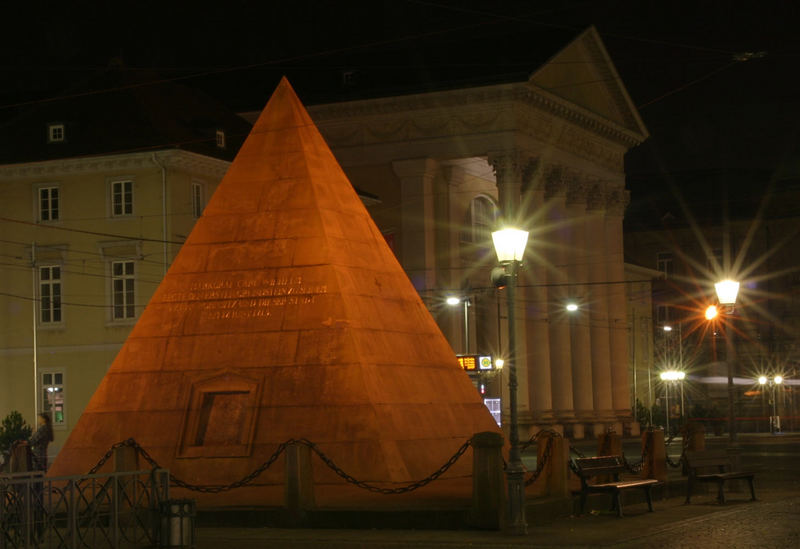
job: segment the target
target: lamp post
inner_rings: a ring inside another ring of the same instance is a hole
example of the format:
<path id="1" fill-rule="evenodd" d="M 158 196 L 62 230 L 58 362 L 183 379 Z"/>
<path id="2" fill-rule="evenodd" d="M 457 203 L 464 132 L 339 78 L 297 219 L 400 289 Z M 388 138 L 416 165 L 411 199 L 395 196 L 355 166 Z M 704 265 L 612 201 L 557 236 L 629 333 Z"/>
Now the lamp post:
<path id="1" fill-rule="evenodd" d="M 667 437 L 670 435 L 669 416 L 670 412 L 669 407 L 669 387 L 671 383 L 676 384 L 683 381 L 685 378 L 685 372 L 676 370 L 669 370 L 660 373 L 660 379 L 665 382 L 666 418 Z M 681 420 L 683 417 L 683 387 L 681 382 L 680 388 L 681 396 Z"/>
<path id="2" fill-rule="evenodd" d="M 728 394 L 729 438 L 729 445 L 735 445 L 737 440 L 736 426 L 734 414 L 734 403 L 735 393 L 733 381 L 734 354 L 733 331 L 730 325 L 725 330 Z M 724 306 L 727 314 L 732 316 L 739 288 L 739 282 L 729 279 L 725 279 L 715 284 L 715 288 L 720 305 Z"/>
<path id="3" fill-rule="evenodd" d="M 763 375 L 758 378 L 759 383 L 762 387 L 762 391 L 765 384 L 768 384 L 771 390 L 772 410 L 772 414 L 770 417 L 770 431 L 772 434 L 779 433 L 781 429 L 780 424 L 780 419 L 777 413 L 776 394 L 777 387 L 782 384 L 784 378 L 780 375 L 776 375 L 771 379 L 769 379 Z"/>
<path id="4" fill-rule="evenodd" d="M 528 232 L 512 228 L 506 228 L 492 233 L 493 241 L 498 260 L 505 269 L 507 280 L 507 296 L 508 328 L 509 332 L 507 366 L 509 374 L 509 399 L 510 415 L 509 436 L 510 442 L 509 463 L 506 471 L 509 502 L 509 521 L 508 526 L 510 533 L 517 535 L 527 534 L 527 525 L 525 515 L 525 498 L 524 471 L 519 444 L 517 398 L 517 368 L 515 310 L 515 294 L 518 270 L 527 244 Z"/>
<path id="5" fill-rule="evenodd" d="M 459 298 L 461 297 L 451 296 L 446 299 L 446 304 L 453 306 L 463 303 L 464 323 L 464 353 L 469 355 L 469 311 L 470 301 L 469 297 Z"/>

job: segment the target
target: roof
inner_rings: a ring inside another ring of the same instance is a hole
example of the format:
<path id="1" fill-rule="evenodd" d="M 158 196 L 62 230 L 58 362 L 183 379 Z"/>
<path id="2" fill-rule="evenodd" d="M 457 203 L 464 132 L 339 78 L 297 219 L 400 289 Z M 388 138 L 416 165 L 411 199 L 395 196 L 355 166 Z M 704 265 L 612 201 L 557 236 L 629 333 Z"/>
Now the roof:
<path id="1" fill-rule="evenodd" d="M 61 94 L 62 99 L 49 99 L 18 107 L 3 124 L 0 133 L 0 163 L 8 164 L 104 154 L 132 152 L 170 148 L 182 149 L 225 160 L 232 160 L 251 127 L 233 112 L 201 91 L 173 82 L 160 82 L 157 74 L 145 71 L 132 71 L 118 66 L 109 68 Z M 64 124 L 64 141 L 49 142 L 48 125 Z M 225 148 L 218 147 L 216 141 L 217 129 L 225 133 Z"/>

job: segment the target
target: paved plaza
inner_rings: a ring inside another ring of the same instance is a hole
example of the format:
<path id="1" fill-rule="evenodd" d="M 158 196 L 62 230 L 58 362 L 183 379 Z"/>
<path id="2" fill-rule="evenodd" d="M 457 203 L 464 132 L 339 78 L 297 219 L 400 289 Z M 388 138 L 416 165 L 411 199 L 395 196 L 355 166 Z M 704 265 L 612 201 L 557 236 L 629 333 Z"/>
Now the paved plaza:
<path id="1" fill-rule="evenodd" d="M 580 516 L 553 513 L 554 505 L 538 501 L 529 502 L 528 514 L 529 530 L 527 536 L 513 537 L 497 531 L 460 530 L 364 529 L 203 528 L 201 523 L 197 531 L 197 549 L 243 548 L 258 547 L 332 549 L 358 548 L 389 549 L 409 547 L 416 549 L 473 547 L 500 548 L 536 547 L 700 548 L 779 548 L 800 547 L 800 470 L 797 458 L 800 453 L 800 437 L 771 438 L 750 436 L 742 439 L 742 456 L 745 467 L 756 472 L 756 489 L 758 501 L 752 503 L 744 490 L 730 493 L 726 505 L 716 503 L 714 487 L 708 487 L 696 493 L 690 505 L 684 505 L 685 485 L 678 470 L 672 470 L 665 498 L 654 501 L 655 512 L 649 513 L 644 503 L 625 504 L 626 517 L 620 518 L 605 509 L 600 498 L 595 499 L 594 510 Z"/>

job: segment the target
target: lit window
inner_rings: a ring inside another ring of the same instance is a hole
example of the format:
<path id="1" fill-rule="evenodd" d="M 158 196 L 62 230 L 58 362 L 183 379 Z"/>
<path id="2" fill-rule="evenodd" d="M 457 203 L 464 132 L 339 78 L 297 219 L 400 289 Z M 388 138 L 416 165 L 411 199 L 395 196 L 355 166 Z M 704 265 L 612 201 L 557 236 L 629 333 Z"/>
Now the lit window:
<path id="1" fill-rule="evenodd" d="M 41 384 L 42 392 L 41 409 L 42 413 L 49 414 L 54 427 L 62 426 L 66 425 L 65 392 L 65 377 L 63 371 L 54 370 L 52 371 L 41 372 Z"/>
<path id="2" fill-rule="evenodd" d="M 59 208 L 60 204 L 59 187 L 44 187 L 39 189 L 39 221 L 57 221 L 59 218 Z"/>
<path id="3" fill-rule="evenodd" d="M 58 323 L 62 321 L 61 298 L 61 276 L 60 266 L 40 266 L 39 270 L 40 312 L 40 322 L 44 324 Z"/>
<path id="4" fill-rule="evenodd" d="M 204 184 L 199 182 L 192 182 L 192 209 L 193 217 L 197 218 L 201 217 L 205 205 L 204 200 Z"/>
<path id="5" fill-rule="evenodd" d="M 114 261 L 111 263 L 112 273 L 112 316 L 114 320 L 131 319 L 135 317 L 135 294 L 134 285 L 135 281 L 134 270 L 134 261 L 128 260 L 126 261 Z"/>
<path id="6" fill-rule="evenodd" d="M 49 124 L 48 127 L 48 142 L 60 142 L 64 141 L 65 133 L 63 124 Z"/>
<path id="7" fill-rule="evenodd" d="M 217 130 L 216 133 L 216 146 L 219 148 L 224 148 L 226 147 L 225 136 L 225 132 L 222 130 Z"/>
<path id="8" fill-rule="evenodd" d="M 113 181 L 111 184 L 111 190 L 112 216 L 121 216 L 132 215 L 133 211 L 133 182 L 129 180 L 123 181 Z"/>

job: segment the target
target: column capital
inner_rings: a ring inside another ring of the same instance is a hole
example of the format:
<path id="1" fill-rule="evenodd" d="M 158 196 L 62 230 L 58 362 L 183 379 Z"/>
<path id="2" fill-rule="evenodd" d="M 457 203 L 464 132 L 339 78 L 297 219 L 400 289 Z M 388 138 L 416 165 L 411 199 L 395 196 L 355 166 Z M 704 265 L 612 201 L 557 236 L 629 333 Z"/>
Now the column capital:
<path id="1" fill-rule="evenodd" d="M 606 192 L 605 185 L 601 182 L 594 182 L 589 184 L 589 188 L 587 196 L 587 210 L 596 211 L 605 209 L 606 205 Z"/>
<path id="2" fill-rule="evenodd" d="M 621 190 L 615 190 L 607 192 L 605 206 L 608 215 L 620 217 L 624 215 L 624 212 L 627 206 L 630 202 L 630 192 L 623 189 Z"/>
<path id="3" fill-rule="evenodd" d="M 524 180 L 529 183 L 536 171 L 536 160 L 526 153 L 516 149 L 506 151 L 492 152 L 488 153 L 488 162 L 494 170 L 502 214 L 506 222 L 517 223 L 518 219 L 521 200 L 521 196 Z"/>
<path id="4" fill-rule="evenodd" d="M 421 158 L 398 160 L 392 161 L 392 168 L 395 174 L 401 179 L 425 176 L 432 176 L 437 170 L 439 165 L 438 161 L 432 158 L 425 157 Z"/>
<path id="5" fill-rule="evenodd" d="M 584 179 L 577 173 L 568 180 L 567 205 L 586 204 L 590 188 L 589 182 Z"/>
<path id="6" fill-rule="evenodd" d="M 554 164 L 548 166 L 546 170 L 545 181 L 545 198 L 550 199 L 559 195 L 566 194 L 568 190 L 569 174 L 567 169 L 563 166 Z"/>
<path id="7" fill-rule="evenodd" d="M 535 169 L 536 162 L 534 158 L 520 150 L 510 150 L 506 151 L 496 151 L 488 153 L 488 163 L 492 166 L 498 184 L 509 182 L 509 178 L 514 178 L 521 183 L 526 175 L 531 175 Z"/>

